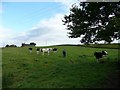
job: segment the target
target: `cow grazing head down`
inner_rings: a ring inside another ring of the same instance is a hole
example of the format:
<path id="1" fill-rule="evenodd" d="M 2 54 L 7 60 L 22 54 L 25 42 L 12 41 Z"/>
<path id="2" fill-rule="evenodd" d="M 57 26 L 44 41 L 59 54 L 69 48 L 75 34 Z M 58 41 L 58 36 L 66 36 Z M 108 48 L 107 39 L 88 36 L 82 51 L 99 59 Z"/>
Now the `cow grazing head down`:
<path id="1" fill-rule="evenodd" d="M 57 52 L 58 49 L 57 48 L 53 48 L 53 52 Z"/>
<path id="2" fill-rule="evenodd" d="M 32 48 L 29 48 L 29 52 L 31 53 L 32 52 Z"/>
<path id="3" fill-rule="evenodd" d="M 108 55 L 107 51 L 102 51 L 100 52 L 95 52 L 94 55 L 96 58 L 96 60 L 97 58 L 99 62 L 99 59 L 103 57 L 104 56 Z"/>

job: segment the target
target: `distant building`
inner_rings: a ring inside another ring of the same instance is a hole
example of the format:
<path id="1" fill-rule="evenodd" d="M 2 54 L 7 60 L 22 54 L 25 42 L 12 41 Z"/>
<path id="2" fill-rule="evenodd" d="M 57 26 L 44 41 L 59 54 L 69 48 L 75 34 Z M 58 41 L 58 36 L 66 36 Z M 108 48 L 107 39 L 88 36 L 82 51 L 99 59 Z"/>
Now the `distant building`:
<path id="1" fill-rule="evenodd" d="M 28 46 L 35 46 L 37 44 L 33 42 L 32 42 L 29 44 L 22 43 L 21 47 Z"/>

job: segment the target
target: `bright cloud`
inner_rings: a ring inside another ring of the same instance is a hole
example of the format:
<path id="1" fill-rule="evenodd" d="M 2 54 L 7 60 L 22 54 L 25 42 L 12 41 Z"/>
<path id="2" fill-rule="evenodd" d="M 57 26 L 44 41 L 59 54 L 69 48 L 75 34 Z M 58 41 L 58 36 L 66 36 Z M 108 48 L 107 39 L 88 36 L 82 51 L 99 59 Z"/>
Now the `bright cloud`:
<path id="1" fill-rule="evenodd" d="M 10 37 L 12 34 L 12 30 L 11 30 L 7 28 L 0 27 L 0 38 L 6 39 L 6 36 Z"/>
<path id="2" fill-rule="evenodd" d="M 0 27 L 0 46 L 3 46 L 9 42 L 9 44 L 10 44 L 14 43 L 14 39 L 13 41 L 12 38 L 15 34 L 15 32 L 12 32 L 14 31 L 8 28 L 5 28 L 1 26 Z"/>
<path id="3" fill-rule="evenodd" d="M 63 22 L 62 21 L 63 15 L 61 14 L 57 14 L 49 19 L 43 20 L 39 22 L 36 26 L 32 27 L 32 29 L 27 31 L 23 33 L 21 33 L 15 37 L 13 37 L 14 40 L 20 42 L 18 43 L 23 42 L 27 43 L 32 42 L 36 42 L 38 46 L 41 45 L 50 45 L 59 44 L 74 43 L 78 43 L 78 39 L 75 39 L 73 42 L 73 40 L 68 38 L 67 35 L 67 31 L 65 30 L 65 26 L 63 26 Z"/>
<path id="4" fill-rule="evenodd" d="M 66 12 L 69 12 L 69 10 L 73 4 L 76 4 L 80 1 L 82 0 L 68 0 L 70 1 L 66 0 L 55 0 L 55 2 L 59 2 L 64 5 L 63 6 L 62 8 L 66 10 Z"/>

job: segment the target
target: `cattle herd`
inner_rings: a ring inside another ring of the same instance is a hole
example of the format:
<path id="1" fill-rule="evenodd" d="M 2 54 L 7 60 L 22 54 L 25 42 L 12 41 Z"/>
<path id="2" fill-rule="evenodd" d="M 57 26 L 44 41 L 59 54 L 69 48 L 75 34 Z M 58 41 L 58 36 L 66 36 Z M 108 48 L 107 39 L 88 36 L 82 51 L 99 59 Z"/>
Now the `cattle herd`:
<path id="1" fill-rule="evenodd" d="M 56 48 L 36 48 L 36 52 L 38 55 L 41 51 L 43 56 L 46 52 L 49 56 L 51 54 L 49 53 L 53 51 L 55 53 L 59 50 Z M 94 52 L 95 59 L 96 58 L 99 62 L 100 58 L 104 58 L 103 57 L 108 55 L 107 51 L 102 51 L 100 52 Z M 65 56 L 66 58 L 66 52 L 65 48 L 62 52 L 64 58 Z M 32 53 L 33 48 L 29 48 L 29 52 Z"/>
<path id="2" fill-rule="evenodd" d="M 49 56 L 50 52 L 51 51 L 55 52 L 53 53 L 57 52 L 58 49 L 56 48 L 36 48 L 36 52 L 38 55 L 41 51 L 44 56 L 44 53 L 47 53 Z M 29 48 L 29 52 L 31 53 L 33 49 L 34 48 Z"/>

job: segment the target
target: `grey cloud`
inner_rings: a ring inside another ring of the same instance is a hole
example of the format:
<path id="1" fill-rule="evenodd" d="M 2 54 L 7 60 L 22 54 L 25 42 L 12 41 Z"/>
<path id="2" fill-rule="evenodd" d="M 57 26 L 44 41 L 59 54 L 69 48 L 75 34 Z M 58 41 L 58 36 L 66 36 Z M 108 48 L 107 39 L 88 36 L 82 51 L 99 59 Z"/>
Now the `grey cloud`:
<path id="1" fill-rule="evenodd" d="M 28 31 L 23 34 L 19 34 L 19 35 L 13 38 L 14 39 L 22 41 L 26 41 L 32 38 L 39 37 L 37 36 L 42 36 L 50 32 L 50 28 L 46 27 L 37 27 L 39 28 L 32 29 Z"/>
<path id="2" fill-rule="evenodd" d="M 26 36 L 30 38 L 33 37 L 41 36 L 49 32 L 49 28 L 48 30 L 45 26 L 44 28 L 38 28 L 31 30 L 30 31 L 26 33 Z"/>

